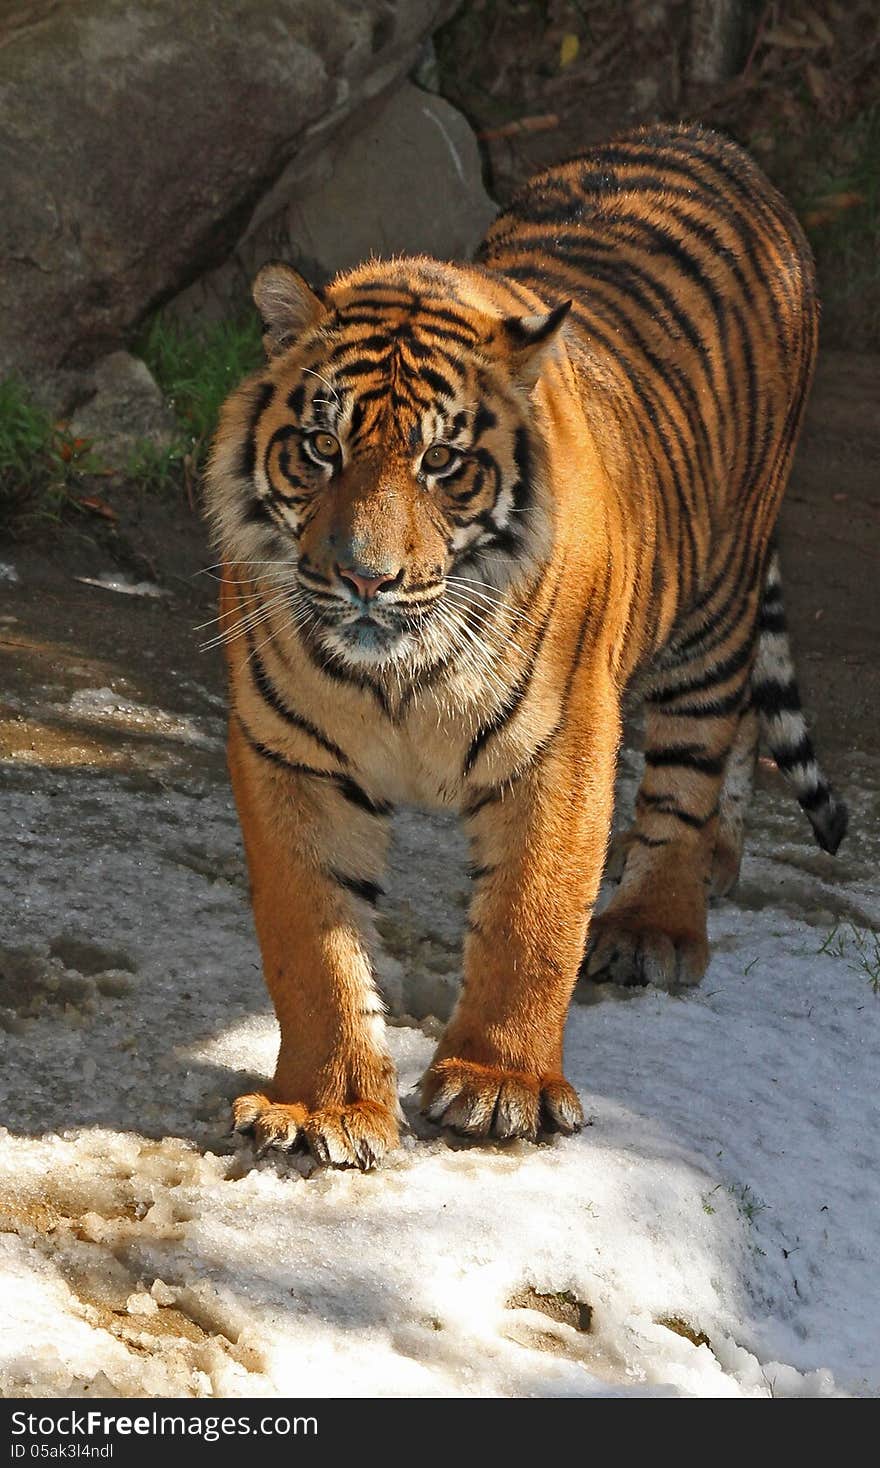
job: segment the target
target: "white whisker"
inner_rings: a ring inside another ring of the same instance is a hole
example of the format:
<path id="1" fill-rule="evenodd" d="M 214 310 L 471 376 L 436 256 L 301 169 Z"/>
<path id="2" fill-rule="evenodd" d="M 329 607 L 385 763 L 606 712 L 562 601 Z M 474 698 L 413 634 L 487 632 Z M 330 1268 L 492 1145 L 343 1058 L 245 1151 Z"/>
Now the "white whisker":
<path id="1" fill-rule="evenodd" d="M 342 405 L 338 394 L 331 381 L 318 372 L 313 369 L 307 368 L 302 368 L 303 372 L 309 375 L 313 375 L 321 381 L 328 389 L 336 406 L 341 409 Z"/>

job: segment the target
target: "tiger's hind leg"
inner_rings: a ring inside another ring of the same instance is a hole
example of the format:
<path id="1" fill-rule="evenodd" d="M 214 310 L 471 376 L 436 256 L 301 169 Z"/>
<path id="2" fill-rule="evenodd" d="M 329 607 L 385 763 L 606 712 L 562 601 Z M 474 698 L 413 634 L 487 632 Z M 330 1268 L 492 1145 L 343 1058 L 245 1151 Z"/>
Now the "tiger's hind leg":
<path id="1" fill-rule="evenodd" d="M 750 704 L 742 712 L 727 762 L 719 798 L 719 810 L 710 873 L 710 897 L 727 896 L 735 886 L 739 876 L 743 852 L 746 816 L 753 790 L 758 751 L 759 727 L 757 712 Z"/>
<path id="2" fill-rule="evenodd" d="M 710 874 L 710 897 L 727 896 L 738 880 L 743 852 L 745 819 L 753 788 L 758 749 L 759 727 L 757 713 L 750 705 L 742 714 L 728 758 L 720 794 L 717 827 Z M 634 825 L 615 834 L 610 844 L 603 879 L 617 883 L 622 879 L 629 853 L 639 842 L 638 826 Z"/>
<path id="3" fill-rule="evenodd" d="M 706 921 L 710 885 L 720 890 L 735 880 L 742 848 L 742 821 L 748 797 L 756 743 L 756 721 L 747 706 L 749 673 L 754 652 L 757 586 L 748 588 L 740 601 L 731 598 L 720 628 L 693 635 L 666 656 L 654 676 L 646 702 L 645 773 L 636 800 L 636 822 L 617 847 L 625 858 L 619 886 L 607 908 L 592 921 L 582 972 L 595 981 L 668 988 L 698 983 L 709 960 Z"/>

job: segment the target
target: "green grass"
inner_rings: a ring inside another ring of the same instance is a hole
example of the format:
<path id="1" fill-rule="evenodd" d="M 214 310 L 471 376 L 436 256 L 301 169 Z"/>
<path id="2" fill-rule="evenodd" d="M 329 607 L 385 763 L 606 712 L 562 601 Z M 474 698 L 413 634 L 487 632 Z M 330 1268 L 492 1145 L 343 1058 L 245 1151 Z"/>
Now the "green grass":
<path id="1" fill-rule="evenodd" d="M 48 413 L 35 402 L 23 384 L 13 377 L 0 382 L 0 520 L 9 521 L 57 519 L 79 485 L 96 466 L 90 441 L 72 436 L 64 425 L 55 424 Z"/>
<path id="2" fill-rule="evenodd" d="M 817 953 L 844 960 L 852 971 L 866 977 L 875 995 L 880 995 L 880 934 L 869 928 L 861 929 L 851 921 L 837 923 L 825 938 Z"/>
<path id="3" fill-rule="evenodd" d="M 162 390 L 180 425 L 181 443 L 175 447 L 165 467 L 170 475 L 175 464 L 187 458 L 194 474 L 202 468 L 224 399 L 241 379 L 259 366 L 263 358 L 260 324 L 256 316 L 215 323 L 200 330 L 181 326 L 159 314 L 151 321 L 135 348 L 143 358 Z M 152 464 L 152 480 L 156 478 L 158 470 L 155 458 Z M 150 467 L 147 455 L 141 469 Z"/>
<path id="4" fill-rule="evenodd" d="M 178 492 L 183 484 L 190 495 L 202 469 L 223 401 L 234 387 L 263 360 L 260 324 L 256 316 L 214 324 L 199 331 L 179 326 L 160 315 L 152 319 L 134 348 L 144 359 L 176 415 L 179 431 L 170 445 L 160 448 L 146 440 L 134 449 L 123 475 L 151 493 Z M 87 480 L 101 469 L 101 442 L 74 437 L 64 423 L 57 423 L 35 401 L 21 381 L 10 379 L 0 382 L 0 521 L 23 531 L 29 523 L 60 519 L 66 510 L 88 507 L 79 503 L 81 494 L 94 491 Z"/>
<path id="5" fill-rule="evenodd" d="M 747 1184 L 741 1185 L 731 1185 L 729 1190 L 743 1216 L 749 1224 L 753 1224 L 755 1219 L 759 1213 L 766 1210 L 770 1206 L 757 1196 Z"/>
<path id="6" fill-rule="evenodd" d="M 185 440 L 181 436 L 166 447 L 160 447 L 148 441 L 138 444 L 130 456 L 125 469 L 126 477 L 148 491 L 161 493 L 178 487 L 182 477 L 186 478 L 188 468 L 191 461 Z"/>
<path id="7" fill-rule="evenodd" d="M 759 1213 L 770 1207 L 754 1193 L 748 1184 L 724 1184 L 720 1182 L 702 1196 L 703 1212 L 711 1216 L 717 1211 L 711 1200 L 715 1194 L 722 1190 L 730 1195 L 745 1220 L 752 1225 Z"/>

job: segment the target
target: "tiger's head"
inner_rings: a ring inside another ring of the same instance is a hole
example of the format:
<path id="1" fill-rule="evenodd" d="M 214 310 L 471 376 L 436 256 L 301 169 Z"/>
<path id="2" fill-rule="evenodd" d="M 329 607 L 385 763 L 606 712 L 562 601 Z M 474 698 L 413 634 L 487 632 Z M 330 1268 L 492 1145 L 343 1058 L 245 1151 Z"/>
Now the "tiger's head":
<path id="1" fill-rule="evenodd" d="M 208 506 L 224 557 L 250 568 L 288 594 L 296 625 L 328 653 L 352 665 L 417 662 L 442 656 L 455 629 L 547 550 L 549 525 L 541 436 L 532 393 L 571 304 L 516 316 L 499 309 L 497 284 L 481 282 L 481 273 L 422 259 L 368 264 L 338 278 L 319 297 L 293 269 L 278 264 L 265 267 L 255 281 L 254 298 L 263 319 L 268 365 L 228 400 L 208 476 Z"/>

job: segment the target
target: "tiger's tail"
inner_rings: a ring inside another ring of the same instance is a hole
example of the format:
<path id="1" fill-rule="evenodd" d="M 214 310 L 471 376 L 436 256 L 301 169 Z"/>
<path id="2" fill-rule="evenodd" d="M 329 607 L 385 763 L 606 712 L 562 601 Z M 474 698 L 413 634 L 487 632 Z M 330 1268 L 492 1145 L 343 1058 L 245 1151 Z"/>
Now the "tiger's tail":
<path id="1" fill-rule="evenodd" d="M 751 700 L 759 716 L 762 732 L 777 765 L 790 784 L 812 827 L 819 845 L 831 854 L 835 853 L 847 832 L 848 816 L 846 805 L 834 792 L 820 768 L 808 730 L 798 690 L 787 629 L 778 556 L 774 550 L 770 559 L 759 613 L 757 652 L 751 676 Z"/>

